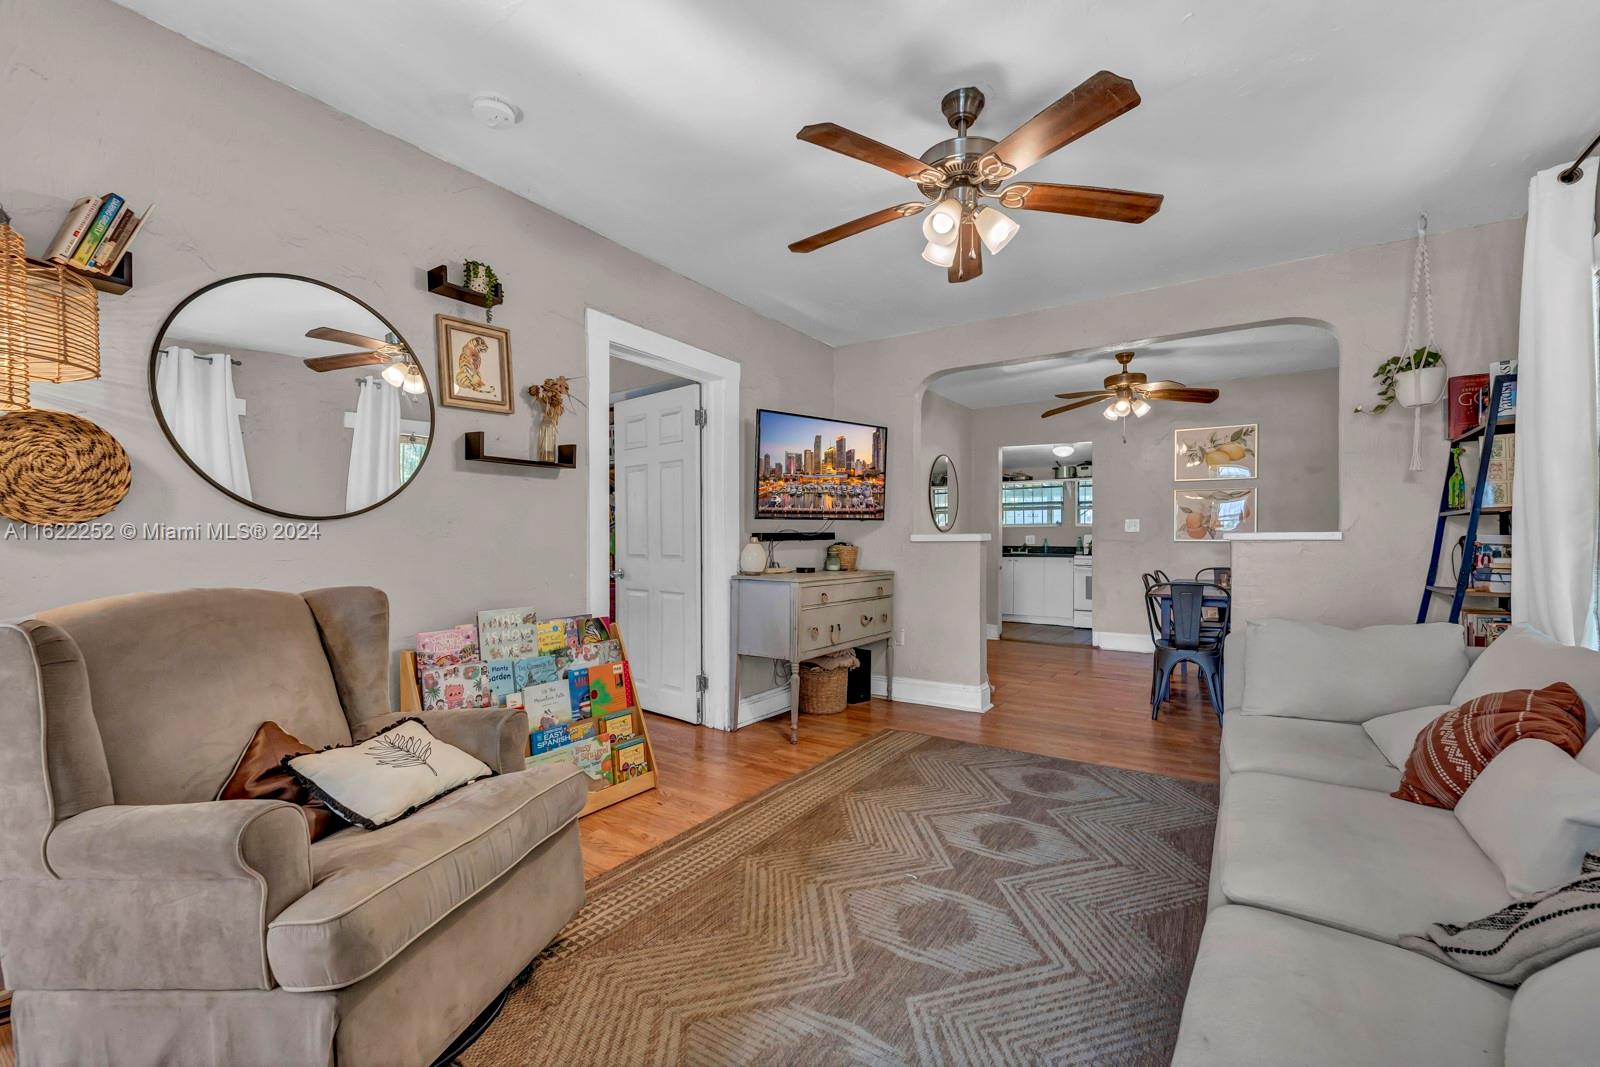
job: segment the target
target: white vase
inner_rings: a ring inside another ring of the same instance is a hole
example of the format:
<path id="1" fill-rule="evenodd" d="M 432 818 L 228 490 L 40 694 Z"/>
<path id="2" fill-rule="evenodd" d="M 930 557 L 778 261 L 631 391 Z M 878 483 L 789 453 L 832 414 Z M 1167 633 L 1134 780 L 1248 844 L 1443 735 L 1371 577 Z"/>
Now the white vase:
<path id="1" fill-rule="evenodd" d="M 739 558 L 739 567 L 740 573 L 749 575 L 760 574 L 765 571 L 766 559 L 766 552 L 764 547 L 753 535 L 750 541 L 741 550 Z"/>
<path id="2" fill-rule="evenodd" d="M 1413 370 L 1401 371 L 1395 375 L 1395 392 L 1396 402 L 1407 408 L 1427 407 L 1441 399 L 1446 383 L 1446 367 L 1439 365 Z"/>

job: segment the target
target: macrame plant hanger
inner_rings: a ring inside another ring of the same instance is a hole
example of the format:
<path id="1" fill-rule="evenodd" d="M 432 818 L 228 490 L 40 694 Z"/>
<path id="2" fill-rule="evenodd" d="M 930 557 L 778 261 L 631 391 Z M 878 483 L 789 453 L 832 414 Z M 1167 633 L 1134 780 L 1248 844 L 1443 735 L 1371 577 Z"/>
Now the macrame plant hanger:
<path id="1" fill-rule="evenodd" d="M 1424 352 L 1435 351 L 1436 345 L 1429 256 L 1427 246 L 1427 219 L 1425 214 L 1418 214 L 1417 242 L 1404 341 L 1401 351 L 1403 359 L 1409 361 L 1415 351 L 1415 334 L 1418 304 L 1420 293 L 1426 324 L 1426 340 Z M 1413 411 L 1413 435 L 1409 469 L 1414 472 L 1424 470 L 1420 449 L 1422 409 L 1436 403 L 1441 397 L 1436 396 L 1426 400 L 1417 396 L 1399 396 L 1399 402 Z"/>

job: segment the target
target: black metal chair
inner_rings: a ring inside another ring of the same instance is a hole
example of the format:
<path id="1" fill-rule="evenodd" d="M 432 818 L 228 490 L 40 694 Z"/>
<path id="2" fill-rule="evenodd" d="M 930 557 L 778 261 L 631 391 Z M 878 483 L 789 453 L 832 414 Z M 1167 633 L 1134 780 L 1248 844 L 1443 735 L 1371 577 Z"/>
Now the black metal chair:
<path id="1" fill-rule="evenodd" d="M 1199 670 L 1219 721 L 1223 711 L 1223 641 L 1228 629 L 1231 597 L 1218 607 L 1219 624 L 1207 625 L 1202 619 L 1205 597 L 1226 597 L 1227 591 L 1207 582 L 1179 580 L 1152 585 L 1146 592 L 1147 617 L 1155 650 L 1151 697 L 1152 719 L 1158 719 L 1161 706 L 1169 699 L 1171 674 L 1174 667 L 1194 662 Z"/>
<path id="2" fill-rule="evenodd" d="M 1231 590 L 1231 566 L 1213 566 L 1202 568 L 1195 573 L 1195 580 L 1210 583 L 1224 590 Z"/>

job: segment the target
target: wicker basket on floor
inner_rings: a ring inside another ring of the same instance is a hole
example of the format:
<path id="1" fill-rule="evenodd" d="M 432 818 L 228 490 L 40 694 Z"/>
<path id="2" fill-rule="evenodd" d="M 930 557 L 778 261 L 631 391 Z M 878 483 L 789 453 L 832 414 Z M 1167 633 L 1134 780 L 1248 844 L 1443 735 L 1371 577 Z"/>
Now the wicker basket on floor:
<path id="1" fill-rule="evenodd" d="M 810 661 L 801 664 L 799 676 L 800 690 L 799 709 L 803 714 L 821 715 L 836 714 L 844 711 L 847 705 L 848 673 L 857 662 L 853 654 L 827 656 L 822 662 Z"/>

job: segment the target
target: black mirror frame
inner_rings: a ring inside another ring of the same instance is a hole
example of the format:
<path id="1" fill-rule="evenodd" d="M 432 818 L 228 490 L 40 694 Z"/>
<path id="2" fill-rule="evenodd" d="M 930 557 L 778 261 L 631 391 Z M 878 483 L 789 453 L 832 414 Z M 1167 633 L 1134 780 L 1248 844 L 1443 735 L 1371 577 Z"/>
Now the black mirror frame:
<path id="1" fill-rule="evenodd" d="M 954 527 L 959 509 L 959 492 L 957 471 L 953 461 L 946 453 L 940 453 L 933 461 L 930 467 L 928 478 L 928 505 L 931 519 L 936 530 L 945 534 Z M 941 460 L 945 461 L 949 476 L 948 486 L 953 490 L 952 505 L 949 509 L 949 527 L 941 527 L 933 500 L 933 473 Z"/>
<path id="2" fill-rule="evenodd" d="M 148 372 L 149 402 L 164 435 L 173 449 L 195 473 L 213 488 L 235 501 L 255 510 L 291 520 L 315 522 L 330 521 L 358 516 L 382 506 L 393 500 L 417 479 L 431 454 L 437 432 L 437 411 L 433 396 L 433 388 L 420 359 L 400 332 L 386 317 L 369 304 L 343 289 L 315 278 L 279 272 L 256 272 L 221 278 L 189 294 L 164 319 L 152 344 Z M 424 392 L 428 403 L 430 430 L 427 447 L 412 477 L 383 499 L 358 510 L 330 515 L 304 515 L 279 510 L 245 498 L 220 485 L 193 461 L 176 440 L 159 405 L 156 389 L 157 364 L 165 335 L 172 323 L 187 305 L 211 290 L 235 282 L 257 278 L 271 278 L 291 280 L 313 284 L 337 293 L 363 308 L 386 326 L 412 354 L 414 362 L 427 387 Z"/>

